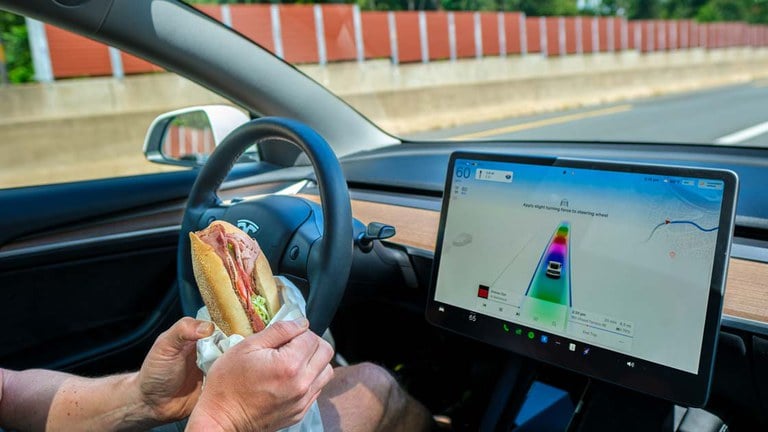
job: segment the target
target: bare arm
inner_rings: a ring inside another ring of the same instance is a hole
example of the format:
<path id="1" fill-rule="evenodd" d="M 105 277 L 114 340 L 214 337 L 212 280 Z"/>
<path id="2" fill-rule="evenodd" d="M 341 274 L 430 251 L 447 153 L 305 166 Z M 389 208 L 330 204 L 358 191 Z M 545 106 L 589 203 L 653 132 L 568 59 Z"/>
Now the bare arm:
<path id="1" fill-rule="evenodd" d="M 136 373 L 113 376 L 95 379 L 78 377 L 64 373 L 44 370 L 31 370 L 20 372 L 4 370 L 2 395 L 0 401 L 0 425 L 14 429 L 29 430 L 127 430 L 148 428 L 157 424 L 153 419 L 153 411 L 142 401 Z"/>
<path id="2" fill-rule="evenodd" d="M 97 378 L 84 378 L 64 373 L 45 370 L 29 370 L 20 372 L 0 369 L 0 427 L 23 430 L 84 430 L 105 431 L 146 429 L 159 424 L 180 419 L 189 415 L 199 396 L 203 376 L 195 364 L 195 343 L 199 338 L 209 336 L 214 329 L 210 323 L 183 318 L 158 338 L 146 358 L 140 372 Z"/>

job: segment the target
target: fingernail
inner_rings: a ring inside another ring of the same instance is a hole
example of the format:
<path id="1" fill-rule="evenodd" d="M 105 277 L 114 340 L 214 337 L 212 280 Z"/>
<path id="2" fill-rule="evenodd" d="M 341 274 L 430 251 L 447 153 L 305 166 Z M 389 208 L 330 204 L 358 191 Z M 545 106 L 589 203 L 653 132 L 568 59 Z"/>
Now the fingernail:
<path id="1" fill-rule="evenodd" d="M 196 330 L 197 334 L 203 336 L 207 336 L 211 334 L 214 330 L 213 324 L 210 322 L 203 322 L 198 325 Z"/>
<path id="2" fill-rule="evenodd" d="M 296 319 L 295 318 L 294 322 L 301 327 L 308 327 L 309 325 L 309 323 L 306 317 L 300 317 Z"/>

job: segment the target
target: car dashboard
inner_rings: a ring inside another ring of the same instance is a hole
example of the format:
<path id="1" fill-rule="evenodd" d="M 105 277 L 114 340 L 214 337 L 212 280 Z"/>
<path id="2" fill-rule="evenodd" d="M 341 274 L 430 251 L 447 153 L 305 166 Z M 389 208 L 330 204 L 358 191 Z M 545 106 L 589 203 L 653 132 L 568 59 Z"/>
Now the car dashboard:
<path id="1" fill-rule="evenodd" d="M 434 411 L 453 416 L 455 430 L 477 430 L 489 407 L 502 400 L 490 390 L 505 372 L 510 353 L 437 329 L 426 323 L 424 313 L 438 230 L 445 175 L 450 154 L 457 149 L 518 155 L 551 155 L 578 158 L 723 168 L 735 171 L 741 177 L 735 231 L 727 277 L 724 308 L 712 390 L 707 408 L 721 417 L 732 427 L 749 426 L 756 420 L 768 425 L 768 396 L 763 392 L 768 384 L 768 238 L 768 207 L 763 198 L 763 185 L 768 184 L 768 159 L 760 149 L 714 146 L 542 141 L 538 142 L 411 142 L 350 155 L 340 160 L 349 186 L 353 216 L 362 224 L 378 222 L 396 227 L 396 235 L 377 244 L 372 255 L 356 251 L 347 293 L 332 326 L 338 349 L 351 362 L 373 360 L 390 368 L 407 389 Z M 0 248 L 1 268 L 10 271 L 46 262 L 57 265 L 57 251 L 66 250 L 71 259 L 88 260 L 105 250 L 128 257 L 137 246 L 157 252 L 168 263 L 157 274 L 165 274 L 172 263 L 185 197 L 178 189 L 175 196 L 160 200 L 152 206 L 132 207 L 128 195 L 121 196 L 121 207 L 104 218 L 43 230 L 10 239 Z M 254 177 L 241 173 L 224 184 L 219 194 L 222 199 L 245 198 L 275 193 L 294 194 L 311 201 L 320 202 L 311 167 L 299 164 L 290 168 L 262 172 Z M 175 292 L 157 293 L 136 299 L 137 304 L 153 303 L 166 314 L 153 312 L 135 323 L 124 340 L 135 342 L 147 336 L 144 330 L 162 328 L 174 312 Z M 536 380 L 560 387 L 577 400 L 585 384 L 583 377 L 546 365 L 527 365 L 535 370 Z M 73 366 L 115 350 L 108 343 L 98 349 L 84 352 L 80 357 L 53 362 L 57 352 L 48 346 L 38 366 L 79 370 Z M 5 363 L 12 366 L 23 358 L 8 357 Z M 88 373 L 102 372 L 93 368 L 81 370 Z M 113 196 L 117 191 L 105 189 L 107 196 Z M 164 277 L 159 283 L 168 285 L 170 281 Z M 130 363 L 114 363 L 125 369 Z"/>

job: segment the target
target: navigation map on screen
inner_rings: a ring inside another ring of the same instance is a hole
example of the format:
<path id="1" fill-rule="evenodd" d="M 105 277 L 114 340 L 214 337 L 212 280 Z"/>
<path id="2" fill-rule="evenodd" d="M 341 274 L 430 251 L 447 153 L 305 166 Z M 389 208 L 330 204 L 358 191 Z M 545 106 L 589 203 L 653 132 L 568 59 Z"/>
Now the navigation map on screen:
<path id="1" fill-rule="evenodd" d="M 454 165 L 434 300 L 618 352 L 691 373 L 698 371 L 724 185 L 721 180 L 673 177 L 635 173 L 479 160 L 458 159 Z"/>

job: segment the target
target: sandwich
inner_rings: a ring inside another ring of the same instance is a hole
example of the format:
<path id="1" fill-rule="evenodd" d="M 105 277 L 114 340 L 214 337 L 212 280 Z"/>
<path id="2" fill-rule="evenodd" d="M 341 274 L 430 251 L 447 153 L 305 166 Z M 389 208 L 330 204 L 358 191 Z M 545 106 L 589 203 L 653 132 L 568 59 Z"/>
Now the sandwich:
<path id="1" fill-rule="evenodd" d="M 223 221 L 214 221 L 204 230 L 190 233 L 192 263 L 194 275 L 203 300 L 214 323 L 228 336 L 234 334 L 246 336 L 263 330 L 280 308 L 280 296 L 268 262 L 256 241 L 235 226 Z"/>

